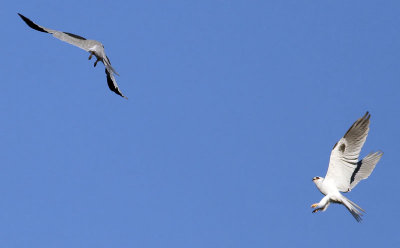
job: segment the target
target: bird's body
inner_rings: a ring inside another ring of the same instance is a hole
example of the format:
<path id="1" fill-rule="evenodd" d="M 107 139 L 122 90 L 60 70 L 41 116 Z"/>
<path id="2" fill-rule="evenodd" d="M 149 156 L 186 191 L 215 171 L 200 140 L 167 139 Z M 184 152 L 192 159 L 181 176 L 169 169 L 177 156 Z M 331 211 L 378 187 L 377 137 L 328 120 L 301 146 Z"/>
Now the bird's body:
<path id="1" fill-rule="evenodd" d="M 322 179 L 324 178 L 319 178 L 323 180 L 314 180 L 314 182 L 321 193 L 325 195 L 330 194 L 333 196 L 334 195 L 336 196 L 340 194 L 340 193 L 336 187 L 336 186 L 333 181 L 327 180 Z"/>
<path id="2" fill-rule="evenodd" d="M 364 116 L 356 121 L 339 141 L 335 145 L 331 153 L 330 161 L 327 174 L 325 178 L 321 177 L 314 177 L 313 181 L 321 193 L 325 195 L 320 202 L 312 205 L 313 212 L 325 211 L 330 204 L 331 203 L 336 203 L 343 204 L 349 211 L 357 221 L 361 221 L 362 212 L 366 212 L 362 208 L 341 194 L 341 192 L 348 192 L 354 188 L 360 180 L 367 179 L 384 153 L 378 152 L 368 154 L 364 159 L 360 160 L 358 159 L 361 149 L 365 142 L 369 131 L 370 116 L 368 111 Z"/>
<path id="3" fill-rule="evenodd" d="M 38 31 L 52 34 L 56 38 L 73 45 L 78 47 L 90 53 L 89 60 L 91 59 L 93 55 L 96 57 L 96 62 L 95 60 L 94 67 L 100 61 L 105 65 L 108 85 L 111 90 L 122 97 L 126 98 L 119 89 L 113 74 L 119 75 L 111 65 L 110 61 L 105 53 L 103 44 L 95 40 L 89 40 L 81 36 L 66 32 L 59 31 L 50 29 L 40 26 L 36 24 L 26 17 L 18 13 L 22 20 L 30 27 Z"/>

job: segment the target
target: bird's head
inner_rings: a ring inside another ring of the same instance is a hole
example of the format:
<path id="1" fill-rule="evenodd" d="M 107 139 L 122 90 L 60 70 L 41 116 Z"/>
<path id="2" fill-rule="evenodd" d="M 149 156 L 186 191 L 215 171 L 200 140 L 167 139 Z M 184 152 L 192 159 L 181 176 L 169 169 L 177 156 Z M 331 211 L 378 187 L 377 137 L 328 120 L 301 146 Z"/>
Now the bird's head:
<path id="1" fill-rule="evenodd" d="M 315 177 L 311 180 L 317 185 L 322 182 L 324 178 L 322 177 Z"/>

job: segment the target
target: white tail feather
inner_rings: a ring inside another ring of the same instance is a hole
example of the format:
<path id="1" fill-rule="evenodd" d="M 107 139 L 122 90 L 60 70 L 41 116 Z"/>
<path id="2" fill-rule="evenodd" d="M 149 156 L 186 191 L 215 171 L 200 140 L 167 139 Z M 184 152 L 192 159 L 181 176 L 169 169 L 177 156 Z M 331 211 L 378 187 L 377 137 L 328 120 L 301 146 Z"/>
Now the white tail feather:
<path id="1" fill-rule="evenodd" d="M 359 222 L 363 221 L 362 220 L 361 216 L 364 215 L 361 213 L 366 211 L 362 209 L 362 208 L 347 198 L 343 196 L 342 202 L 343 204 L 349 211 L 355 219 Z"/>

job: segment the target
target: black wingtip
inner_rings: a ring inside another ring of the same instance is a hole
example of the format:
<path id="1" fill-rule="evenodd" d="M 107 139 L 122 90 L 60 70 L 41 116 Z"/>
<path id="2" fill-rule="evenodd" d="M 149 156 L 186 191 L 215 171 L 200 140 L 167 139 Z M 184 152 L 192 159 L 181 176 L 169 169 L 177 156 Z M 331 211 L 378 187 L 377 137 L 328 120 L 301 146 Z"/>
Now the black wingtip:
<path id="1" fill-rule="evenodd" d="M 48 32 L 41 27 L 36 24 L 26 17 L 19 13 L 17 13 L 26 24 L 33 29 L 37 30 L 38 31 L 48 33 Z"/>
<path id="2" fill-rule="evenodd" d="M 110 90 L 114 92 L 118 95 L 126 99 L 129 99 L 121 93 L 118 87 L 115 86 L 110 74 L 110 73 L 105 67 L 105 72 L 107 76 L 107 83 L 108 85 Z"/>
<path id="3" fill-rule="evenodd" d="M 364 116 L 363 118 L 369 120 L 371 116 L 369 112 L 370 111 L 367 111 Z"/>

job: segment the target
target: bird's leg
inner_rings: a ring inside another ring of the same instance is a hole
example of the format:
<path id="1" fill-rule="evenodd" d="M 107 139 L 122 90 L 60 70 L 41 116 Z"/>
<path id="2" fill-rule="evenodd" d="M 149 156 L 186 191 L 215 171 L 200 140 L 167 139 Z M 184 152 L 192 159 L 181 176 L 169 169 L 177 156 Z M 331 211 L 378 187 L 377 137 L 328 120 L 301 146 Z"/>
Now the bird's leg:
<path id="1" fill-rule="evenodd" d="M 314 210 L 313 209 L 312 213 L 317 213 L 315 212 L 321 211 L 321 208 L 318 208 Z"/>
<path id="2" fill-rule="evenodd" d="M 98 58 L 97 59 L 95 63 L 94 62 L 94 66 L 95 68 L 98 62 L 99 61 L 101 60 Z"/>
<path id="3" fill-rule="evenodd" d="M 311 207 L 311 208 L 315 208 L 312 212 L 313 213 L 315 213 L 321 210 L 322 208 L 316 208 L 316 207 L 318 206 L 318 203 L 314 203 L 316 204 L 312 204 Z"/>
<path id="4" fill-rule="evenodd" d="M 90 56 L 89 56 L 88 60 L 92 60 L 91 59 L 94 54 L 94 52 L 90 52 Z"/>
<path id="5" fill-rule="evenodd" d="M 319 211 L 325 211 L 326 209 L 330 204 L 330 196 L 328 195 L 323 198 L 322 199 L 319 203 L 315 203 L 311 205 L 311 208 L 316 208 L 311 212 L 315 213 Z"/>

